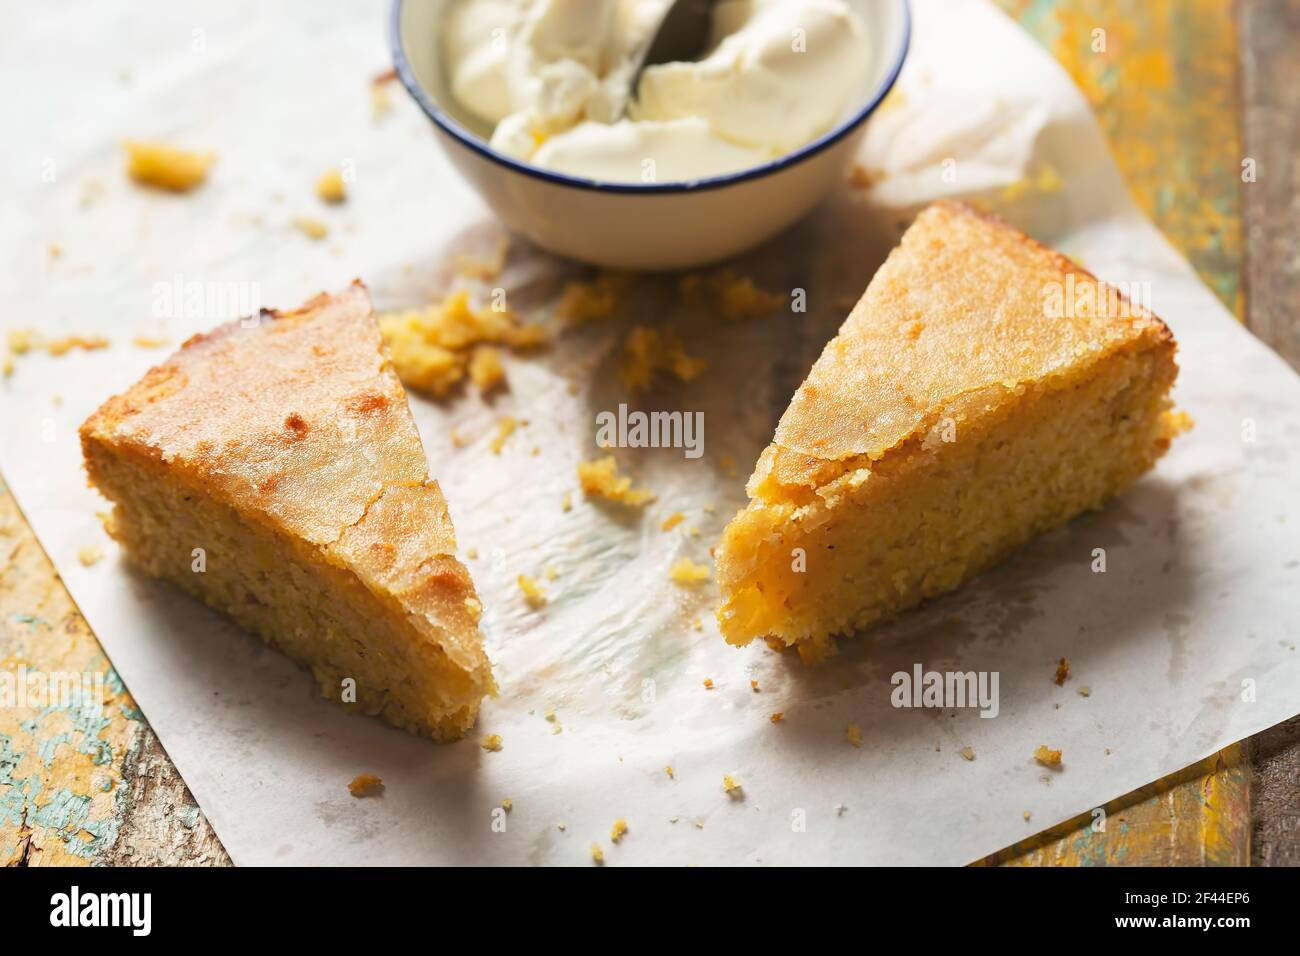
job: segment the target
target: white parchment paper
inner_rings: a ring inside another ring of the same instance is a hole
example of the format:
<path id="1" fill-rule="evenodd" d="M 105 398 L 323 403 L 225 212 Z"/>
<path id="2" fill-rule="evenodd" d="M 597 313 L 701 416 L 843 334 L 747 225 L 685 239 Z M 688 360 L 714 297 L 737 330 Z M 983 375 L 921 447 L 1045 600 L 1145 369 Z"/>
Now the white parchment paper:
<path id="1" fill-rule="evenodd" d="M 1132 790 L 1300 711 L 1300 539 L 1293 499 L 1300 475 L 1300 379 L 1243 330 L 1133 206 L 1085 104 L 1059 68 L 996 9 L 976 0 L 915 0 L 915 42 L 896 97 L 873 121 L 862 163 L 881 177 L 871 191 L 845 189 L 792 233 L 736 265 L 768 289 L 807 289 L 809 312 L 728 326 L 680 308 L 668 280 L 639 282 L 623 319 L 566 335 L 540 357 L 510 361 L 510 392 L 488 403 L 472 393 L 442 404 L 411 400 L 436 477 L 441 481 L 487 613 L 482 625 L 501 688 L 468 741 L 438 747 L 321 701 L 308 674 L 189 600 L 128 570 L 94 516 L 105 504 L 86 488 L 74 429 L 106 396 L 126 387 L 163 355 L 130 344 L 134 334 L 184 335 L 231 317 L 202 306 L 158 317 L 159 283 L 233 284 L 263 305 L 285 307 L 363 276 L 381 307 L 421 304 L 447 287 L 449 255 L 490 241 L 497 227 L 441 156 L 424 119 L 397 89 L 391 115 L 372 120 L 368 79 L 388 67 L 381 8 L 368 3 L 94 3 L 49 5 L 9 19 L 0 58 L 12 94 L 0 101 L 8 180 L 1 237 L 4 326 L 108 335 L 114 346 L 99 352 L 25 357 L 2 388 L 4 475 L 90 624 L 237 863 L 586 863 L 596 841 L 610 863 L 963 864 Z M 1050 535 L 956 594 L 854 642 L 830 665 L 811 670 L 762 646 L 726 647 L 711 621 L 715 589 L 672 586 L 666 570 L 679 555 L 705 561 L 787 399 L 919 204 L 944 194 L 972 194 L 1113 282 L 1143 282 L 1180 342 L 1179 402 L 1198 423 L 1148 477 L 1114 506 Z M 706 412 L 705 456 L 690 462 L 674 449 L 619 452 L 623 467 L 660 496 L 642 515 L 583 501 L 574 465 L 594 455 L 594 414 L 628 398 L 617 382 L 617 346 L 630 323 L 668 319 L 711 368 L 703 379 L 654 390 L 640 405 Z M 125 136 L 155 137 L 220 152 L 211 181 L 186 198 L 149 193 L 126 182 L 119 142 Z M 889 675 L 919 662 L 929 669 L 999 672 L 1000 714 L 891 708 Z M 516 243 L 500 283 L 529 318 L 543 317 L 569 267 Z M 347 161 L 357 176 L 348 204 L 324 210 L 311 192 L 317 175 Z M 514 580 L 520 572 L 541 578 L 552 600 L 542 612 L 526 608 Z M 388 788 L 380 799 L 353 800 L 345 786 L 361 770 L 380 774 Z M 497 456 L 488 449 L 494 420 L 507 413 L 528 421 Z M 296 214 L 326 219 L 331 236 L 313 243 L 289 226 Z M 1063 770 L 1047 772 L 1030 756 L 1040 743 L 1064 751 Z M 87 569 L 75 557 L 84 545 L 103 544 L 108 558 Z M 1073 663 L 1064 688 L 1050 680 L 1061 656 Z M 507 796 L 514 804 L 502 831 L 492 813 Z M 631 830 L 617 847 L 607 837 L 620 816 Z M 723 793 L 724 773 L 741 780 L 742 800 Z M 679 509 L 689 519 L 669 534 L 659 524 Z M 1106 549 L 1107 573 L 1092 572 L 1093 549 Z M 500 753 L 479 748 L 487 733 L 503 736 Z M 454 449 L 452 425 L 473 441 Z"/>

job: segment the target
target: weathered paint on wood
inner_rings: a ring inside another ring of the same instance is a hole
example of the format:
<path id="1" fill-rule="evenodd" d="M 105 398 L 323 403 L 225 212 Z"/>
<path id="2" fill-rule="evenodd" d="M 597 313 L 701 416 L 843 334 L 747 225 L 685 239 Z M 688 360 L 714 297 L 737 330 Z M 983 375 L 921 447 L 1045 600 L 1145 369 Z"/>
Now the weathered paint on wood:
<path id="1" fill-rule="evenodd" d="M 1244 229 L 1248 239 L 1246 265 L 1247 323 L 1252 330 L 1300 371 L 1300 231 L 1295 227 L 1300 220 L 1300 44 L 1300 0 L 1243 3 L 1238 6 L 1242 52 L 1241 82 L 1244 151 L 1253 168 L 1242 186 Z M 1300 721 L 1298 717 L 1252 739 L 1253 785 L 1252 863 L 1263 865 L 1300 866 Z"/>
<path id="2" fill-rule="evenodd" d="M 1242 250 L 1240 179 L 1242 158 L 1237 82 L 1238 46 L 1231 0 L 995 0 L 1056 57 L 1090 101 L 1137 202 L 1196 269 L 1201 278 L 1239 318 L 1244 316 L 1241 276 Z"/>
<path id="3" fill-rule="evenodd" d="M 1153 783 L 1089 813 L 1035 835 L 982 861 L 987 865 L 1046 866 L 1103 865 L 1158 865 L 1162 866 L 1241 865 L 1249 864 L 1250 772 L 1242 744 L 1234 745 L 1179 773 Z"/>
<path id="4" fill-rule="evenodd" d="M 226 863 L 229 859 L 128 692 L 123 687 L 9 494 L 0 484 L 0 668 L 18 677 L 32 674 L 47 693 L 38 706 L 0 707 L 0 861 L 6 865 L 177 864 Z M 60 695 L 48 692 L 59 675 L 91 675 L 81 688 L 92 692 Z M 102 705 L 92 689 L 102 686 Z"/>

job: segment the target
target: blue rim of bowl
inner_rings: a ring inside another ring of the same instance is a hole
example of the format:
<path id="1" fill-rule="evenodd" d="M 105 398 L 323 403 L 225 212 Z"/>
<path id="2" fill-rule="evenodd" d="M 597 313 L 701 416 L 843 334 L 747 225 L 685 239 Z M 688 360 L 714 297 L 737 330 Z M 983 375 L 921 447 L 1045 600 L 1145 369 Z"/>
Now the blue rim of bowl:
<path id="1" fill-rule="evenodd" d="M 769 175 L 807 160 L 849 134 L 872 114 L 895 84 L 909 51 L 912 23 L 909 0 L 901 0 L 903 19 L 902 41 L 889 72 L 867 103 L 857 114 L 836 128 L 797 150 L 771 162 L 734 173 L 694 180 L 651 184 L 622 183 L 588 179 L 558 173 L 511 158 L 494 150 L 479 137 L 465 129 L 437 105 L 416 78 L 402 48 L 401 31 L 401 12 L 405 0 L 393 0 L 390 18 L 390 43 L 395 72 L 408 92 L 435 125 L 470 150 L 495 163 L 524 175 L 563 186 L 594 191 L 638 195 L 693 192 L 725 187 Z"/>

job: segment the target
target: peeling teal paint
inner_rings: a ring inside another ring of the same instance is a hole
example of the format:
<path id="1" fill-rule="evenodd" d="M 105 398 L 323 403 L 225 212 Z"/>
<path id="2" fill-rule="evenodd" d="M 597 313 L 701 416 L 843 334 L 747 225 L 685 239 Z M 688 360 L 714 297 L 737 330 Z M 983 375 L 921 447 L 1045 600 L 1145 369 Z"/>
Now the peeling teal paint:
<path id="1" fill-rule="evenodd" d="M 126 689 L 124 683 L 114 668 L 111 665 L 106 668 L 104 675 L 105 687 L 111 696 L 120 696 L 126 694 Z"/>
<path id="2" fill-rule="evenodd" d="M 115 816 L 99 820 L 89 820 L 91 797 L 76 794 L 64 787 L 53 793 L 52 799 L 33 813 L 29 814 L 28 823 L 32 826 L 38 826 L 64 842 L 68 852 L 84 859 L 93 859 L 109 848 L 117 838 L 119 825 Z M 90 839 L 84 839 L 83 832 L 90 835 Z"/>
<path id="3" fill-rule="evenodd" d="M 144 722 L 144 717 L 143 713 L 139 708 L 128 705 L 123 705 L 118 709 L 125 719 L 135 722 Z"/>
<path id="4" fill-rule="evenodd" d="M 36 825 L 61 834 L 66 831 L 78 828 L 87 820 L 91 801 L 89 797 L 76 794 L 66 788 L 62 788 L 52 794 L 52 799 L 29 816 L 29 824 Z"/>
<path id="5" fill-rule="evenodd" d="M 13 749 L 11 737 L 0 733 L 0 820 L 8 824 L 22 826 L 24 810 L 27 804 L 26 781 L 15 780 L 13 773 L 24 754 Z"/>
<path id="6" fill-rule="evenodd" d="M 71 731 L 50 735 L 38 741 L 37 752 L 45 768 L 50 770 L 60 744 L 72 744 L 81 735 L 76 747 L 77 752 L 88 755 L 95 765 L 111 764 L 113 753 L 111 745 L 100 737 L 109 728 L 110 720 L 105 714 L 102 703 L 74 686 L 67 705 L 49 705 L 30 720 L 22 722 L 21 729 L 39 738 L 40 725 L 53 713 L 64 713 L 73 724 Z"/>
<path id="7" fill-rule="evenodd" d="M 180 808 L 177 812 L 176 815 L 180 823 L 187 829 L 193 828 L 199 821 L 200 817 L 200 809 L 195 805 L 191 805 Z"/>

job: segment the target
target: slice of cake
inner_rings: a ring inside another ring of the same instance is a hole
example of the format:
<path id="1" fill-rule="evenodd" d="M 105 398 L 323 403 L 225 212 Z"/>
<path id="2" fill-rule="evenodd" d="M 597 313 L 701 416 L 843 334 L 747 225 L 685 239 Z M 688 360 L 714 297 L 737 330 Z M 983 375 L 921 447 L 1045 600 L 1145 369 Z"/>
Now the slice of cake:
<path id="1" fill-rule="evenodd" d="M 427 463 L 404 391 L 385 354 L 365 288 L 358 283 L 338 296 L 319 296 L 294 313 L 267 312 L 195 337 L 128 391 L 107 401 L 80 429 L 90 481 L 115 505 L 109 529 L 135 564 L 206 602 L 312 671 L 326 697 L 407 730 L 441 740 L 459 738 L 473 725 L 481 698 L 496 691 L 477 625 L 481 610 L 468 571 L 456 558 L 453 525 L 438 485 L 428 477 Z"/>
<path id="2" fill-rule="evenodd" d="M 833 651 L 832 636 L 854 632 L 957 586 L 1045 531 L 1100 506 L 1132 484 L 1167 450 L 1183 419 L 1170 411 L 1169 392 L 1177 373 L 1174 339 L 1165 324 L 1068 260 L 1001 222 L 945 201 L 922 211 L 799 388 L 747 485 L 751 502 L 726 528 L 715 562 L 724 602 L 717 614 L 723 634 L 734 645 L 765 636 L 775 646 L 795 646 L 807 662 Z"/>

